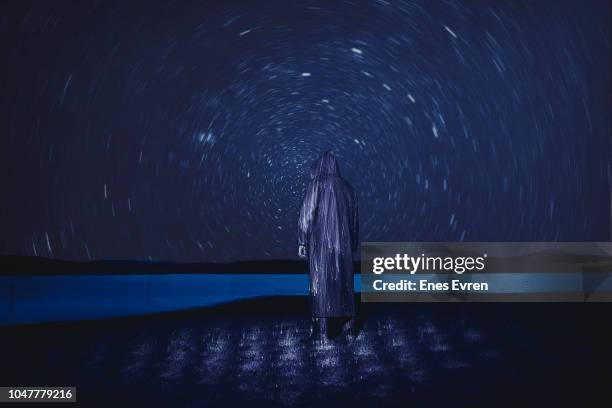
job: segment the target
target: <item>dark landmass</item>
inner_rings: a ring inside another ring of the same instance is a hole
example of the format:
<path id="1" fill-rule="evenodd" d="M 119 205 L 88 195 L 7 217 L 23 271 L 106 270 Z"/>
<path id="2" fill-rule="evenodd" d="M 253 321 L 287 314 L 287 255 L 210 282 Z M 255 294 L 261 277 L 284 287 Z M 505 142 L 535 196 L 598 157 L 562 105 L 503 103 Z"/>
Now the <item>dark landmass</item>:
<path id="1" fill-rule="evenodd" d="M 303 260 L 267 260 L 243 261 L 224 263 L 187 263 L 164 261 L 108 260 L 99 260 L 83 262 L 54 259 L 40 257 L 18 256 L 0 256 L 0 275 L 76 275 L 99 274 L 107 275 L 120 274 L 198 274 L 217 273 L 240 274 L 259 274 L 264 273 L 279 274 L 308 273 L 308 263 Z M 520 265 L 524 267 L 524 263 L 544 265 L 548 261 L 550 271 L 554 271 L 558 264 L 582 264 L 586 268 L 596 268 L 601 264 L 607 269 L 611 259 L 608 254 L 578 254 L 556 249 L 547 249 L 513 257 L 489 257 L 487 263 L 493 273 L 496 264 L 503 265 L 505 270 L 512 269 L 511 265 L 518 265 L 516 270 L 520 270 Z M 355 261 L 354 270 L 356 274 L 360 273 L 361 266 L 359 261 Z M 448 254 L 454 253 L 449 249 L 444 247 Z M 547 267 L 541 267 L 543 272 Z"/>
<path id="2" fill-rule="evenodd" d="M 338 333 L 331 339 L 311 337 L 308 301 L 307 297 L 267 297 L 188 311 L 136 317 L 0 328 L 2 341 L 0 383 L 8 385 L 76 385 L 79 404 L 86 406 L 190 407 L 203 406 L 300 406 L 370 407 L 391 406 L 591 406 L 609 389 L 612 332 L 608 330 L 610 320 L 608 304 L 479 304 L 457 303 L 415 304 L 360 304 L 356 337 Z"/>
<path id="3" fill-rule="evenodd" d="M 125 274 L 195 274 L 218 273 L 244 274 L 265 273 L 308 273 L 308 267 L 306 261 L 298 260 L 277 260 L 245 261 L 226 263 L 183 263 L 159 261 L 152 262 L 123 260 L 100 260 L 85 262 L 70 261 L 44 258 L 40 257 L 14 256 L 0 256 L 0 275 L 50 275 Z M 359 270 L 359 264 L 355 262 L 356 274 Z"/>

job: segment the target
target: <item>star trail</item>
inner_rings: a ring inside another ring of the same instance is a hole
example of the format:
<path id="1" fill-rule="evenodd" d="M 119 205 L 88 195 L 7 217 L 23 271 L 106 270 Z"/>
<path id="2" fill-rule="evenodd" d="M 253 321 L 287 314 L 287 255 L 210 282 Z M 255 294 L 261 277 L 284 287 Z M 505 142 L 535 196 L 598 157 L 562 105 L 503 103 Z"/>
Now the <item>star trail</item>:
<path id="1" fill-rule="evenodd" d="M 327 149 L 335 151 L 342 173 L 359 195 L 361 241 L 608 241 L 610 230 L 609 14 L 607 1 L 259 1 L 225 1 L 67 2 L 10 2 L 5 5 L 0 22 L 4 49 L 2 161 L 5 165 L 0 253 L 71 259 L 135 259 L 191 261 L 297 258 L 297 218 L 313 162 Z"/>

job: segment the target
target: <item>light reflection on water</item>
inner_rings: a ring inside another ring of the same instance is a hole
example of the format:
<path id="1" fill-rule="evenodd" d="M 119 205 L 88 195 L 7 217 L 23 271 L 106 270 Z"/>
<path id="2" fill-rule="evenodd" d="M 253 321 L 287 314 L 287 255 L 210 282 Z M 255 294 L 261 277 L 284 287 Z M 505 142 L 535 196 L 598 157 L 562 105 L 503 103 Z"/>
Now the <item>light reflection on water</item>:
<path id="1" fill-rule="evenodd" d="M 418 390 L 439 371 L 460 370 L 488 363 L 492 358 L 478 354 L 482 347 L 473 345 L 473 337 L 486 344 L 487 340 L 483 333 L 472 326 L 439 319 L 435 322 L 424 321 L 420 315 L 410 320 L 378 316 L 371 319 L 355 337 L 342 335 L 332 340 L 322 337 L 309 337 L 309 320 L 281 317 L 261 320 L 248 318 L 237 323 L 218 321 L 195 320 L 180 324 L 181 330 L 173 330 L 168 338 L 153 338 L 144 343 L 137 341 L 119 351 L 119 361 L 125 361 L 126 366 L 122 369 L 121 382 L 127 384 L 162 381 L 166 384 L 183 384 L 186 380 L 206 385 L 208 390 L 217 390 L 233 380 L 232 398 L 245 397 L 289 404 L 323 398 L 326 392 L 354 387 L 356 393 L 385 398 L 394 392 L 392 388 L 400 384 L 403 389 Z M 93 370 L 105 371 L 104 363 L 86 362 Z M 451 346 L 438 348 L 442 338 Z M 366 388 L 358 385 L 368 383 Z M 158 355 L 151 360 L 151 354 Z M 161 358 L 162 364 L 155 364 Z"/>

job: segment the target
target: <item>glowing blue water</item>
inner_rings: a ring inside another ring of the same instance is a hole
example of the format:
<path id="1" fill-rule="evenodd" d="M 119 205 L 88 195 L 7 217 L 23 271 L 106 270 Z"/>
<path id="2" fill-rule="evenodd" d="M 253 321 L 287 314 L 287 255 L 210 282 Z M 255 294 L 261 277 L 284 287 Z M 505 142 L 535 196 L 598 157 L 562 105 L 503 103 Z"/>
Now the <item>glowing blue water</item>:
<path id="1" fill-rule="evenodd" d="M 283 295 L 306 295 L 308 290 L 308 276 L 304 274 L 251 274 L 247 275 L 213 274 L 196 275 L 192 274 L 174 274 L 170 275 L 117 275 L 0 277 L 0 325 L 75 320 L 134 315 L 177 310 L 213 305 L 230 301 L 264 296 Z M 360 279 L 355 276 L 355 291 L 360 291 Z"/>

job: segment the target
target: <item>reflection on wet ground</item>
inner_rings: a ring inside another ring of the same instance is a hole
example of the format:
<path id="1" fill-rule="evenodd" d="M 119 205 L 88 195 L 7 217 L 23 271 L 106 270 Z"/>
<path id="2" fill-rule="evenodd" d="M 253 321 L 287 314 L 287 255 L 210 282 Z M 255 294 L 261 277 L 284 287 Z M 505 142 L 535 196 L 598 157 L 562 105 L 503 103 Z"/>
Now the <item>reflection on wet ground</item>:
<path id="1" fill-rule="evenodd" d="M 504 401 L 540 398 L 549 402 L 570 392 L 575 395 L 597 388 L 586 379 L 610 357 L 601 323 L 606 314 L 599 305 L 454 304 L 392 304 L 362 305 L 357 335 L 343 333 L 332 339 L 311 335 L 307 301 L 299 297 L 252 300 L 198 311 L 134 318 L 3 329 L 2 362 L 8 362 L 0 377 L 2 384 L 77 385 L 81 401 L 103 405 L 123 399 L 133 405 L 220 406 L 253 402 L 279 406 L 349 404 L 356 405 L 404 405 L 409 401 L 428 405 L 476 398 L 480 402 L 504 394 Z"/>

